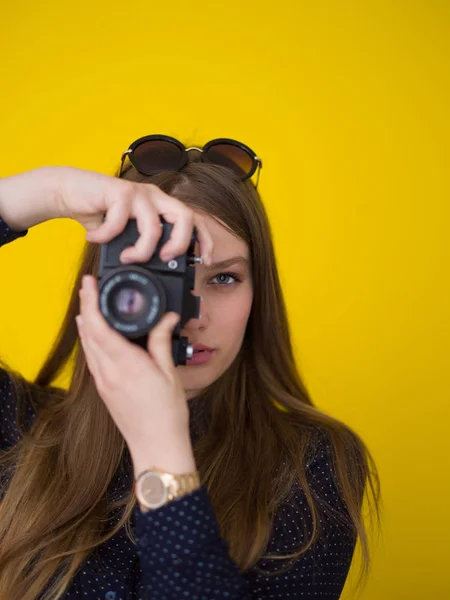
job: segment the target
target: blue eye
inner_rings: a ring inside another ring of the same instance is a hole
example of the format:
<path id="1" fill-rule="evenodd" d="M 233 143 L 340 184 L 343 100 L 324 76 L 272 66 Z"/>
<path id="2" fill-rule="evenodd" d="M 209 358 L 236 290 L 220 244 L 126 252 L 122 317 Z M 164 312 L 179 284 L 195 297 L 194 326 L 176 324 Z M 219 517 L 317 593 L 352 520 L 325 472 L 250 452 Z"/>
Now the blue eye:
<path id="1" fill-rule="evenodd" d="M 223 287 L 228 287 L 233 283 L 242 281 L 241 280 L 240 278 L 237 274 L 228 272 L 223 272 L 225 273 L 219 273 L 211 279 L 215 279 L 220 277 L 223 278 L 223 277 L 228 278 L 234 279 L 234 282 L 232 280 L 231 284 L 226 282 L 224 283 L 223 281 L 218 284 L 219 285 Z"/>

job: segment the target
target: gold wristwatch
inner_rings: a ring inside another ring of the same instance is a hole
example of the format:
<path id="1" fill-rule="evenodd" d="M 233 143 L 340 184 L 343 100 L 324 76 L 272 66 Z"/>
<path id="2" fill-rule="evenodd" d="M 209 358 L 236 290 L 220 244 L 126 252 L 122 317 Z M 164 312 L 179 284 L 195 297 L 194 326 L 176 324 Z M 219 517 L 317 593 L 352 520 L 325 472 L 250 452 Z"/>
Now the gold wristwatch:
<path id="1" fill-rule="evenodd" d="M 201 484 L 198 471 L 182 474 L 175 474 L 169 473 L 156 467 L 152 467 L 142 472 L 137 478 L 135 482 L 135 495 L 143 511 L 152 510 L 156 509 L 173 500 L 181 497 L 199 488 Z"/>

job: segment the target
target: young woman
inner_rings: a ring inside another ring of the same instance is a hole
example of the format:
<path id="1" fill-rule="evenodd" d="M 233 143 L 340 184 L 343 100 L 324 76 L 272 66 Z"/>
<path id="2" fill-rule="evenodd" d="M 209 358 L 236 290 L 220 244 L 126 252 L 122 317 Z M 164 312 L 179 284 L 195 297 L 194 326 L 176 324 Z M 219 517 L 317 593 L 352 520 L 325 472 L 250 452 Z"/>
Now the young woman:
<path id="1" fill-rule="evenodd" d="M 315 407 L 296 368 L 267 215 L 252 178 L 262 161 L 243 143 L 221 139 L 191 150 L 167 136 L 147 136 L 136 141 L 123 156 L 117 177 L 66 167 L 44 167 L 0 180 L 0 244 L 25 236 L 29 228 L 52 218 L 73 218 L 86 229 L 88 242 L 56 344 L 33 383 L 5 365 L 0 371 L 0 423 L 2 500 L 0 506 L 0 591 L 5 600 L 23 600 L 73 598 L 191 600 L 233 599 L 340 598 L 358 538 L 361 543 L 365 576 L 369 565 L 368 539 L 362 507 L 366 491 L 379 523 L 380 482 L 372 456 L 363 441 L 351 428 Z M 170 311 L 149 333 L 146 350 L 110 328 L 99 309 L 97 280 L 100 246 L 117 236 L 131 219 L 137 219 L 140 236 L 135 246 L 126 251 L 129 263 L 148 262 L 161 235 L 160 215 L 175 226 L 159 257 L 167 262 L 188 249 L 194 224 L 198 232 L 196 249 L 205 259 L 196 265 L 194 294 L 201 297 L 199 317 L 182 324 L 181 334 L 188 337 L 196 352 L 186 365 L 175 366 L 171 354 L 171 337 L 179 316 Z M 54 386 L 55 379 L 71 358 L 75 365 L 69 390 Z"/>

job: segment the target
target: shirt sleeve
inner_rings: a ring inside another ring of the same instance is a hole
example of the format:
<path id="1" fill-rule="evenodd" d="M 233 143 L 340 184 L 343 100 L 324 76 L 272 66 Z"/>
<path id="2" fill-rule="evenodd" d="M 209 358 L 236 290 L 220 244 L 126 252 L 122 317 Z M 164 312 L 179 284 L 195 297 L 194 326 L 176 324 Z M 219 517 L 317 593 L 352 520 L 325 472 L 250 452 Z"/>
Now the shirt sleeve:
<path id="1" fill-rule="evenodd" d="M 177 600 L 184 598 L 195 600 L 253 600 L 318 599 L 337 600 L 340 596 L 350 568 L 356 541 L 355 536 L 349 534 L 336 519 L 321 519 L 323 530 L 319 540 L 283 574 L 273 576 L 257 573 L 253 568 L 243 573 L 230 557 L 227 543 L 220 535 L 218 523 L 205 484 L 200 488 L 153 511 L 143 513 L 139 506 L 135 507 L 136 539 L 144 587 L 148 599 Z M 298 550 L 305 541 L 304 534 L 306 528 L 309 538 L 312 528 L 312 519 L 303 491 L 298 484 L 289 502 L 281 506 L 276 514 L 267 553 L 284 555 Z M 344 510 L 335 484 L 330 446 L 324 441 L 307 469 L 310 485 L 335 509 Z M 285 560 L 261 559 L 256 567 L 267 572 L 277 571 L 286 565 Z"/>
<path id="2" fill-rule="evenodd" d="M 15 398 L 13 395 L 11 382 L 6 371 L 0 368 L 0 448 L 2 451 L 6 451 L 18 441 L 18 433 L 15 420 L 16 408 Z"/>
<path id="3" fill-rule="evenodd" d="M 0 246 L 11 242 L 18 238 L 26 236 L 28 232 L 28 229 L 21 231 L 13 231 L 7 224 L 0 216 Z"/>
<path id="4" fill-rule="evenodd" d="M 13 391 L 11 381 L 6 371 L 0 368 L 0 450 L 5 451 L 17 443 L 20 437 L 17 429 L 16 420 L 16 409 L 17 403 Z M 19 232 L 11 230 L 4 220 L 0 216 L 0 247 L 13 241 L 18 238 L 23 237 L 28 233 L 28 229 Z M 28 409 L 30 419 L 32 420 L 34 414 L 31 405 Z"/>

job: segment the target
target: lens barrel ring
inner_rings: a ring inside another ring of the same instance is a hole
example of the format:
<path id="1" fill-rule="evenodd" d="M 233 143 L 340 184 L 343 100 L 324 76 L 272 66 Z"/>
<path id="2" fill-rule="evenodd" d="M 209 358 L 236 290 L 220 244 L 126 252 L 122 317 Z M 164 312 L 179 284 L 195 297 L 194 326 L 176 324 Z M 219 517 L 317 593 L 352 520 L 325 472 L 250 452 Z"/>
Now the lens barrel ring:
<path id="1" fill-rule="evenodd" d="M 157 277 L 147 270 L 138 266 L 122 266 L 111 270 L 102 280 L 99 289 L 99 302 L 101 311 L 105 319 L 113 328 L 131 338 L 137 338 L 147 334 L 159 321 L 166 311 L 167 305 L 166 293 L 163 286 Z M 144 297 L 147 309 L 134 319 L 121 319 L 116 301 L 120 291 L 126 289 L 134 289 Z"/>

